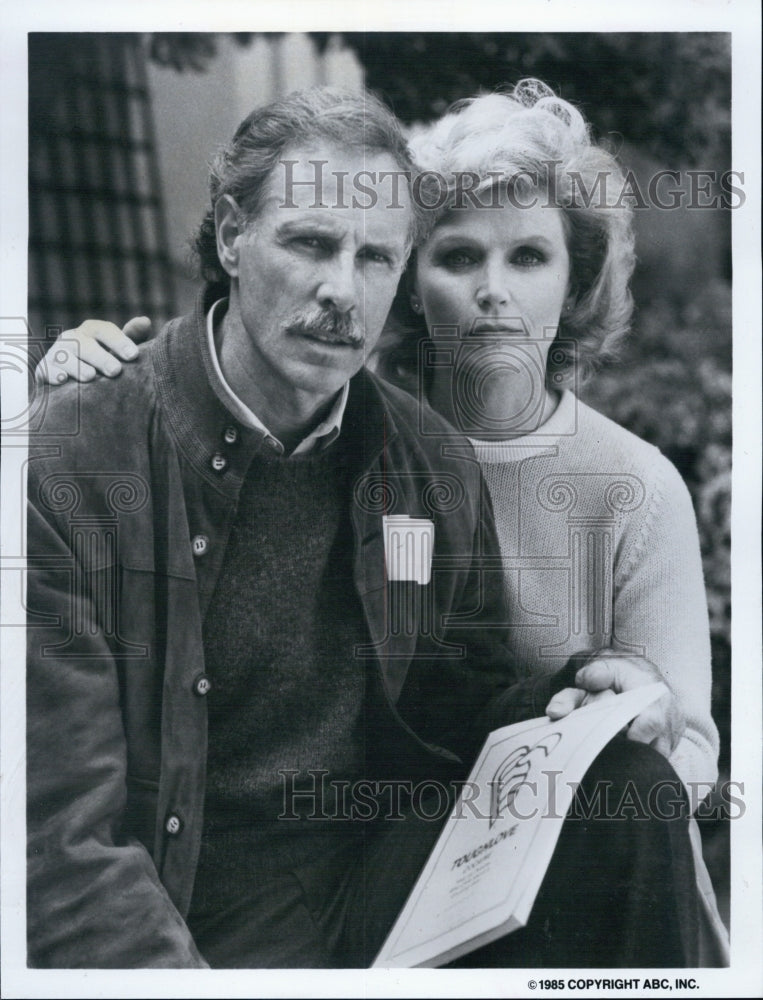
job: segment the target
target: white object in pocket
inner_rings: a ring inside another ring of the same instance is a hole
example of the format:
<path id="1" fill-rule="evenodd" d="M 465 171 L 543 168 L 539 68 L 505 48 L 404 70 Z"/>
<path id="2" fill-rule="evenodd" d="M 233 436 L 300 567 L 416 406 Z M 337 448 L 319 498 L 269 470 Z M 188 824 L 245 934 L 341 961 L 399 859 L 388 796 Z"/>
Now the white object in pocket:
<path id="1" fill-rule="evenodd" d="M 426 518 L 417 518 L 406 515 L 383 515 L 383 532 L 386 570 L 388 581 L 411 581 L 424 586 L 430 582 L 434 540 L 434 523 Z"/>

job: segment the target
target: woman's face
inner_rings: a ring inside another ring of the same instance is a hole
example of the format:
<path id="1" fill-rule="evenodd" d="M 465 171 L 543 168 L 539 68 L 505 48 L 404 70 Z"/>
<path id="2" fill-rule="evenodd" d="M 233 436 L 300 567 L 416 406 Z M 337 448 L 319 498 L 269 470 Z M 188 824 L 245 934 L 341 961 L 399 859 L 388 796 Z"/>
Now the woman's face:
<path id="1" fill-rule="evenodd" d="M 438 344 L 458 344 L 453 370 L 434 367 L 434 390 L 442 389 L 442 380 L 448 377 L 468 412 L 475 427 L 460 425 L 466 431 L 507 429 L 509 436 L 534 429 L 547 413 L 546 362 L 569 291 L 570 263 L 562 210 L 545 204 L 540 196 L 534 206 L 525 208 L 509 204 L 488 208 L 471 207 L 454 210 L 438 225 L 428 242 L 418 251 L 413 289 L 421 304 L 431 338 Z M 484 427 L 479 427 L 484 410 Z"/>

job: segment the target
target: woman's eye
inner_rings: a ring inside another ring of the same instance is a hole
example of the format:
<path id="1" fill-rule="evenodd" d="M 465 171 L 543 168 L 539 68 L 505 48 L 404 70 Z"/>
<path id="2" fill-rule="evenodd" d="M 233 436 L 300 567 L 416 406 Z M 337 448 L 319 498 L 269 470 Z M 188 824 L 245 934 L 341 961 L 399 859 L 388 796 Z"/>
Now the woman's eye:
<path id="1" fill-rule="evenodd" d="M 443 254 L 440 259 L 440 263 L 446 267 L 456 269 L 467 267 L 475 262 L 474 255 L 464 250 L 453 249 Z"/>
<path id="2" fill-rule="evenodd" d="M 545 257 L 543 253 L 535 248 L 531 247 L 520 247 L 514 254 L 512 258 L 513 263 L 525 266 L 539 264 L 545 262 Z"/>

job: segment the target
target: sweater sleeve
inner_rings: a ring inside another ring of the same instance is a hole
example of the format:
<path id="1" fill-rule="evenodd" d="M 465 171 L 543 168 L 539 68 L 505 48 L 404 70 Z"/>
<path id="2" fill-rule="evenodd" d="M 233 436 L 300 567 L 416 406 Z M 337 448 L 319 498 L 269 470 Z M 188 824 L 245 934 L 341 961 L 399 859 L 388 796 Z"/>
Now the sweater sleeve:
<path id="1" fill-rule="evenodd" d="M 615 647 L 626 645 L 640 649 L 660 670 L 681 704 L 686 720 L 686 730 L 670 759 L 675 770 L 688 787 L 694 782 L 698 801 L 707 795 L 717 778 L 718 733 L 710 713 L 711 685 L 711 659 L 708 615 L 696 521 L 689 493 L 678 472 L 668 460 L 655 451 L 652 489 L 646 498 L 643 516 L 626 526 L 615 570 L 613 637 Z"/>
<path id="2" fill-rule="evenodd" d="M 206 967 L 188 929 L 160 881 L 152 858 L 142 843 L 122 833 L 126 801 L 126 745 L 117 665 L 98 622 L 92 601 L 72 585 L 75 557 L 55 527 L 31 501 L 37 494 L 30 478 L 28 525 L 28 601 L 29 613 L 27 669 L 27 831 L 28 835 L 27 900 L 29 963 L 32 967 L 63 968 Z M 61 635 L 70 632 L 65 656 L 61 654 Z"/>

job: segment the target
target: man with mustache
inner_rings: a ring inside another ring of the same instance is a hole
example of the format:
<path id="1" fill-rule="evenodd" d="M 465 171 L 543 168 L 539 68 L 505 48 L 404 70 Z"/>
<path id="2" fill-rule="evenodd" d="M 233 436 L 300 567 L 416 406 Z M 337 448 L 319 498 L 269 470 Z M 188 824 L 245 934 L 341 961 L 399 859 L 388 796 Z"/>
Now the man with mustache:
<path id="1" fill-rule="evenodd" d="M 72 384 L 52 395 L 45 419 L 51 447 L 35 448 L 30 462 L 28 720 L 29 960 L 40 967 L 319 967 L 363 965 L 371 962 L 437 836 L 438 825 L 411 808 L 417 783 L 461 779 L 488 729 L 542 713 L 552 694 L 573 683 L 574 664 L 552 677 L 523 681 L 507 649 L 500 557 L 478 470 L 466 443 L 431 413 L 421 434 L 416 402 L 362 368 L 379 336 L 409 252 L 424 227 L 409 181 L 413 166 L 396 119 L 375 99 L 317 89 L 253 112 L 212 165 L 211 206 L 196 240 L 205 285 L 192 315 L 173 320 L 114 385 L 99 381 L 80 395 Z M 562 845 L 530 926 L 501 944 L 499 961 L 509 964 L 576 964 L 582 925 L 600 950 L 597 964 L 681 965 L 691 960 L 691 858 L 684 828 L 644 822 L 639 850 L 614 853 L 581 839 L 582 823 Z M 608 893 L 594 918 L 580 919 L 596 892 L 586 874 L 587 854 L 629 900 L 633 937 L 607 944 Z M 405 518 L 434 535 L 434 556 L 413 546 L 410 560 L 389 561 L 392 517 Z M 666 761 L 647 748 L 633 744 L 606 773 L 623 783 L 637 757 L 653 782 L 675 778 Z M 648 859 L 641 895 L 633 902 L 626 855 Z M 622 822 L 600 832 L 609 847 Z M 372 794 L 353 798 L 361 782 Z"/>

